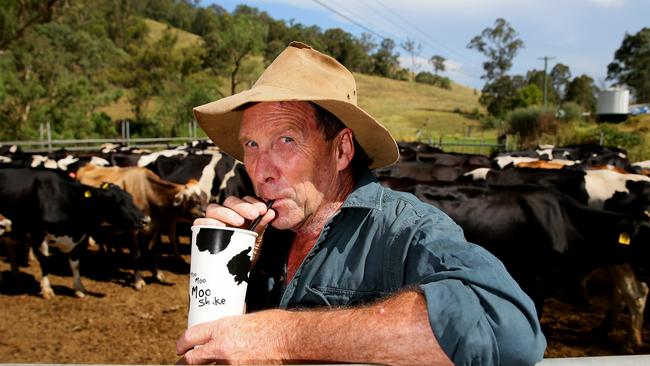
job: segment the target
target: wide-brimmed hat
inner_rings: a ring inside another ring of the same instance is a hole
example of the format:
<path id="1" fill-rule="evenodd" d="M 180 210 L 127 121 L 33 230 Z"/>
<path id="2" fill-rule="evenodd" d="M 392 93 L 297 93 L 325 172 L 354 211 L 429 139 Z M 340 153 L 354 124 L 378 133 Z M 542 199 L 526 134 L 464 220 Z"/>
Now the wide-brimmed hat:
<path id="1" fill-rule="evenodd" d="M 339 118 L 347 127 L 351 128 L 356 139 L 371 160 L 370 169 L 390 165 L 398 159 L 399 153 L 396 142 L 387 129 L 357 105 L 357 91 L 354 77 L 346 68 L 333 58 L 323 54 L 300 42 L 292 42 L 267 68 L 251 88 L 234 95 L 206 104 L 194 108 L 194 113 L 200 126 L 218 147 L 238 160 L 243 160 L 243 150 L 238 140 L 242 111 L 237 109 L 248 102 L 295 101 L 310 101 L 321 106 Z"/>

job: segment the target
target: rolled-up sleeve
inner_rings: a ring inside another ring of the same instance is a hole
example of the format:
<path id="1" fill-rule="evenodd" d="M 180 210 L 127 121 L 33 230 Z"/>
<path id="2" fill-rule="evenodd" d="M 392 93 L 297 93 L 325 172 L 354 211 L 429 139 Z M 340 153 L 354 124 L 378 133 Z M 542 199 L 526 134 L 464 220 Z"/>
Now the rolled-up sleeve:
<path id="1" fill-rule="evenodd" d="M 437 210 L 431 215 L 421 218 L 407 229 L 409 234 L 400 236 L 408 243 L 400 256 L 406 261 L 404 279 L 407 284 L 418 285 L 425 295 L 430 324 L 434 334 L 443 349 L 456 365 L 532 365 L 541 360 L 546 346 L 546 341 L 541 331 L 534 305 L 530 298 L 523 292 L 498 259 L 481 247 L 466 241 L 460 228 L 448 217 Z"/>

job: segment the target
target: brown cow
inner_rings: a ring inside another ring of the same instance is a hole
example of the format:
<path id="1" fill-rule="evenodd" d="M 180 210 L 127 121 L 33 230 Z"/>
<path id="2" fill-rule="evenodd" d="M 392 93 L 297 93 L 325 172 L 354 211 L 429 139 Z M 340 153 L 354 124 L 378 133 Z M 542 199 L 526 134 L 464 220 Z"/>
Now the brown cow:
<path id="1" fill-rule="evenodd" d="M 180 217 L 189 220 L 201 216 L 207 204 L 207 197 L 201 191 L 196 181 L 191 181 L 184 185 L 170 182 L 162 179 L 157 175 L 146 168 L 138 167 L 100 167 L 88 164 L 77 171 L 77 179 L 84 184 L 98 187 L 107 181 L 122 188 L 131 195 L 136 206 L 152 219 L 149 227 L 142 231 L 141 235 L 147 244 L 143 249 L 149 254 L 153 256 L 152 271 L 157 280 L 162 281 L 163 277 L 162 272 L 157 271 L 158 252 L 156 244 L 162 228 L 166 227 L 168 223 L 175 221 Z M 138 267 L 135 272 L 135 289 L 141 289 L 145 284 L 141 274 L 142 266 L 140 247 L 136 244 L 132 249 Z"/>

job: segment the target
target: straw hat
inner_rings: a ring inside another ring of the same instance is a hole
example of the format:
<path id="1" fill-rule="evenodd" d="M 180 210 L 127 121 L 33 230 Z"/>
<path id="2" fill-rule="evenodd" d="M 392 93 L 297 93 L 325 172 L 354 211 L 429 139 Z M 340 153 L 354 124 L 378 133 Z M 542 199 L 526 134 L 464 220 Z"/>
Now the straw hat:
<path id="1" fill-rule="evenodd" d="M 355 137 L 372 161 L 369 168 L 376 168 L 386 166 L 395 162 L 399 156 L 397 145 L 388 130 L 362 109 L 357 106 L 357 90 L 353 75 L 342 65 L 333 58 L 323 54 L 300 42 L 292 42 L 266 69 L 251 89 L 194 108 L 194 113 L 199 124 L 216 145 L 238 160 L 243 160 L 243 150 L 238 140 L 242 111 L 236 108 L 250 102 L 291 101 L 311 101 L 321 106 L 336 116 L 348 127 L 352 129 Z"/>

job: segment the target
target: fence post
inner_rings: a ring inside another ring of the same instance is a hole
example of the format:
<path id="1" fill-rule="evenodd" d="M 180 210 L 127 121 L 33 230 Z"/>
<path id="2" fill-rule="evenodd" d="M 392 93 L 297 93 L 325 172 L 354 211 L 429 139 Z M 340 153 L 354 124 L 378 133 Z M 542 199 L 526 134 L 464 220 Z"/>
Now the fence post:
<path id="1" fill-rule="evenodd" d="M 126 122 L 126 145 L 127 147 L 130 146 L 130 122 L 128 119 Z"/>
<path id="2" fill-rule="evenodd" d="M 192 138 L 192 129 L 191 122 L 187 122 L 188 133 L 188 137 Z"/>
<path id="3" fill-rule="evenodd" d="M 197 122 L 196 120 L 192 120 L 193 131 L 193 135 L 194 139 L 196 139 L 198 138 L 197 129 Z"/>
<path id="4" fill-rule="evenodd" d="M 600 132 L 599 145 L 602 146 L 604 145 L 604 132 L 601 130 Z"/>
<path id="5" fill-rule="evenodd" d="M 40 146 L 40 150 L 43 151 L 45 148 L 44 142 L 45 138 L 45 132 L 43 122 L 39 123 L 39 141 L 41 142 Z"/>
<path id="6" fill-rule="evenodd" d="M 48 152 L 51 152 L 52 150 L 52 141 L 51 132 L 50 121 L 46 122 L 47 137 L 48 145 Z"/>
<path id="7" fill-rule="evenodd" d="M 482 153 L 482 150 L 484 142 L 484 141 L 482 138 L 479 143 L 479 155 L 483 154 Z"/>

